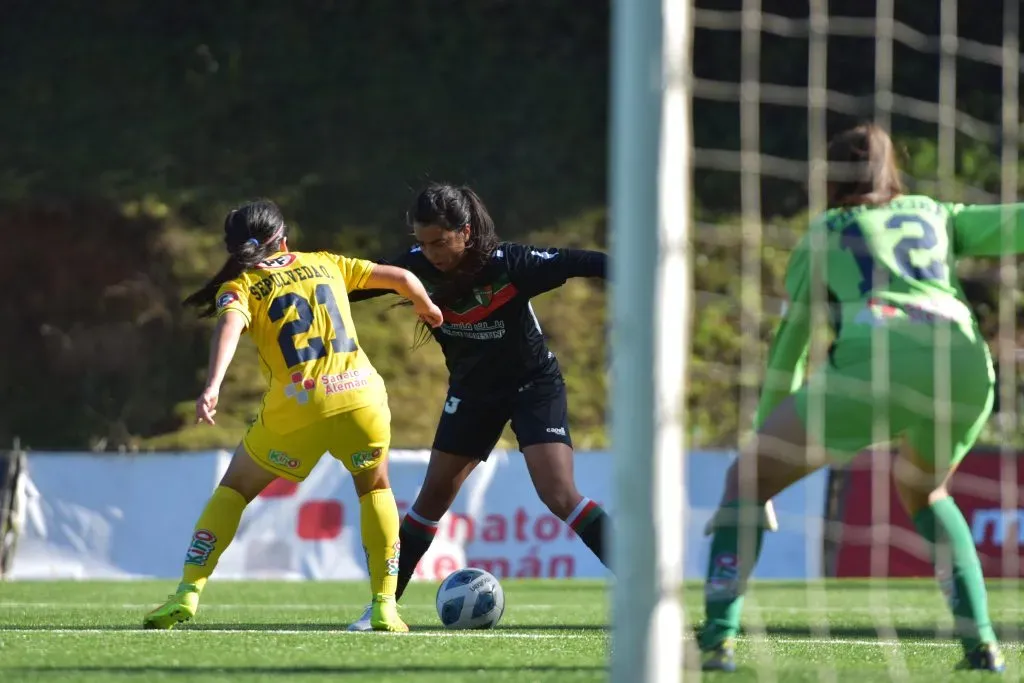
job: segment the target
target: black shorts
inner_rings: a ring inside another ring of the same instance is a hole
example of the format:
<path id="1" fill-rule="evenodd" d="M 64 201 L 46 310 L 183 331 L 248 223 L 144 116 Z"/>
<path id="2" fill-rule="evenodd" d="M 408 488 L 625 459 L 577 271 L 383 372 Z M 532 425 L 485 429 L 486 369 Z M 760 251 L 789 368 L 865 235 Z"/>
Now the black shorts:
<path id="1" fill-rule="evenodd" d="M 513 394 L 493 398 L 459 397 L 457 390 L 450 390 L 438 425 L 433 444 L 435 450 L 485 461 L 500 438 L 506 424 L 510 421 L 521 451 L 528 446 L 547 443 L 561 443 L 573 447 L 568 422 L 567 399 L 564 381 L 559 378 L 533 381 L 521 387 Z"/>

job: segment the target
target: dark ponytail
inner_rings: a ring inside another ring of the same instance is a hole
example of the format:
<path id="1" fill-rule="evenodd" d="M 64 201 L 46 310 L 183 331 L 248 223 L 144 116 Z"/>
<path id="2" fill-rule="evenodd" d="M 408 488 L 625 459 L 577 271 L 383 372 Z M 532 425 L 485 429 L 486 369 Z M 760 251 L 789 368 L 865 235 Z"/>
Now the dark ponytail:
<path id="1" fill-rule="evenodd" d="M 467 246 L 471 251 L 484 255 L 488 260 L 497 247 L 499 242 L 495 227 L 494 222 L 487 209 L 478 195 L 470 187 L 464 186 L 458 189 L 469 206 L 471 233 L 471 244 Z"/>
<path id="2" fill-rule="evenodd" d="M 184 300 L 185 305 L 200 308 L 200 317 L 212 317 L 216 311 L 216 294 L 223 284 L 238 277 L 247 269 L 252 268 L 278 251 L 282 241 L 286 236 L 286 227 L 282 213 L 277 205 L 268 200 L 258 200 L 244 205 L 231 211 L 226 217 L 224 223 L 224 240 L 229 256 L 219 271 L 204 285 Z"/>

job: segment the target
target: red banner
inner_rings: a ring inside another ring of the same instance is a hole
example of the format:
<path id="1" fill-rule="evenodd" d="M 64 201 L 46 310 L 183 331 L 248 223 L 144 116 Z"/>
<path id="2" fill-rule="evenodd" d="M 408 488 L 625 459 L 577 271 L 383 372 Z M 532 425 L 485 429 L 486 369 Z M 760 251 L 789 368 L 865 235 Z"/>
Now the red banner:
<path id="1" fill-rule="evenodd" d="M 934 575 L 929 553 L 899 501 L 891 476 L 891 455 L 886 452 L 863 453 L 851 464 L 843 493 L 840 534 L 835 569 L 836 577 L 929 577 Z M 980 449 L 970 453 L 951 480 L 951 492 L 969 524 L 987 577 L 1024 577 L 1024 458 L 1001 458 L 998 451 Z"/>

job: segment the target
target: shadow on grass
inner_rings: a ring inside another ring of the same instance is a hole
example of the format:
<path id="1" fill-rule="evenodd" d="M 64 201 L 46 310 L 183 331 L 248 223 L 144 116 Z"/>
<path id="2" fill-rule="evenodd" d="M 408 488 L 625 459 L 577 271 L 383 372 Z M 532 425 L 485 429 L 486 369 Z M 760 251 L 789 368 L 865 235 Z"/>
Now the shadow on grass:
<path id="1" fill-rule="evenodd" d="M 208 631 L 233 632 L 258 632 L 294 631 L 335 633 L 346 631 L 349 622 L 342 622 L 337 624 L 321 623 L 224 623 L 193 623 L 177 626 L 173 632 Z M 608 630 L 606 626 L 591 624 L 553 624 L 549 625 L 531 624 L 500 627 L 492 630 L 476 630 L 458 631 L 446 630 L 436 625 L 424 625 L 410 624 L 410 628 L 413 633 L 447 635 L 492 633 L 496 636 L 538 631 L 548 631 L 555 635 L 561 632 L 584 631 L 600 632 Z M 0 627 L 0 635 L 5 631 L 73 632 L 106 631 L 144 631 L 138 624 L 84 624 L 70 626 L 66 624 L 29 624 L 16 626 Z"/>
<path id="2" fill-rule="evenodd" d="M 586 624 L 566 624 L 560 623 L 547 625 L 539 624 L 519 624 L 499 627 L 493 631 L 499 633 L 506 632 L 537 631 L 586 631 L 603 632 L 611 630 L 607 625 L 590 623 Z M 432 626 L 426 626 L 420 627 L 412 626 L 412 630 L 433 630 L 441 632 L 447 632 Z"/>
<path id="3" fill-rule="evenodd" d="M 898 640 L 955 640 L 956 638 L 951 629 L 940 629 L 932 627 L 904 626 L 900 625 L 884 632 L 875 627 L 865 626 L 831 626 L 828 630 L 828 638 L 838 641 L 847 640 L 880 640 L 892 637 L 894 631 Z M 815 639 L 822 638 L 822 633 L 803 625 L 768 625 L 763 630 L 768 637 L 781 637 Z M 1007 624 L 993 624 L 994 629 L 1001 640 L 1016 640 L 1023 630 L 1021 625 Z M 744 635 L 752 635 L 749 631 L 743 630 Z"/>
<path id="4" fill-rule="evenodd" d="M 804 591 L 808 585 L 820 586 L 827 592 L 834 592 L 838 594 L 853 592 L 896 593 L 915 592 L 938 593 L 938 585 L 934 579 L 925 577 L 917 578 L 834 578 L 807 580 L 778 580 L 774 579 L 756 580 L 751 583 L 753 590 L 777 591 L 782 590 Z M 986 578 L 986 588 L 989 594 L 1004 592 L 1019 592 L 1019 582 L 1012 578 Z M 686 580 L 685 585 L 688 590 L 701 591 L 704 582 L 697 580 Z"/>
<path id="5" fill-rule="evenodd" d="M 64 624 L 35 624 L 18 625 L 6 624 L 0 627 L 0 635 L 6 632 L 25 632 L 29 631 L 52 632 L 80 632 L 87 633 L 91 631 L 139 631 L 143 630 L 138 624 L 76 624 L 72 625 Z"/>
<path id="6" fill-rule="evenodd" d="M 224 667 L 182 666 L 91 666 L 41 667 L 13 667 L 1 669 L 5 674 L 22 675 L 57 674 L 72 674 L 139 675 L 143 674 L 194 677 L 207 676 L 212 674 L 231 675 L 330 675 L 338 676 L 376 674 L 435 674 L 453 672 L 521 672 L 544 673 L 597 672 L 606 670 L 604 666 L 494 666 L 468 665 L 462 666 L 446 663 L 435 666 L 333 666 L 262 667 L 258 666 Z"/>
<path id="7" fill-rule="evenodd" d="M 446 630 L 435 624 L 423 624 L 409 623 L 411 632 L 425 634 L 431 633 L 452 635 L 492 633 L 498 635 L 510 635 L 519 632 L 545 631 L 558 632 L 583 631 L 605 631 L 607 627 L 603 625 L 587 624 L 566 624 L 562 623 L 545 625 L 533 624 L 502 626 L 495 629 L 463 630 Z M 347 630 L 348 622 L 333 624 L 315 623 L 276 623 L 264 624 L 242 623 L 205 623 L 194 623 L 178 628 L 182 630 L 247 631 L 257 632 L 262 631 L 325 631 L 330 632 Z"/>

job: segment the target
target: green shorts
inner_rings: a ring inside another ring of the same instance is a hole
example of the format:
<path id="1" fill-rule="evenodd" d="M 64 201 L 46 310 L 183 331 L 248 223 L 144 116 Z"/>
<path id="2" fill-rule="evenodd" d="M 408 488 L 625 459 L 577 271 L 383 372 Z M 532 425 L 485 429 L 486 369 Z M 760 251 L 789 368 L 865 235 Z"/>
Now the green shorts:
<path id="1" fill-rule="evenodd" d="M 796 394 L 796 407 L 811 439 L 839 457 L 848 459 L 874 444 L 904 437 L 920 457 L 942 469 L 958 464 L 973 446 L 991 414 L 994 397 L 994 373 L 987 345 L 971 332 L 952 327 L 945 343 L 934 341 L 932 335 L 923 335 L 923 324 L 905 323 L 916 328 L 910 330 L 890 329 L 888 346 L 888 373 L 881 377 L 877 393 L 872 383 L 875 357 L 870 334 L 839 338 L 830 355 L 830 362 L 820 369 Z"/>

